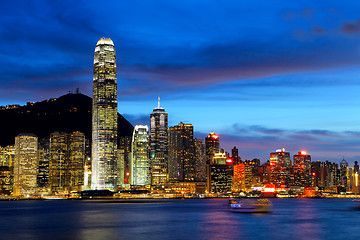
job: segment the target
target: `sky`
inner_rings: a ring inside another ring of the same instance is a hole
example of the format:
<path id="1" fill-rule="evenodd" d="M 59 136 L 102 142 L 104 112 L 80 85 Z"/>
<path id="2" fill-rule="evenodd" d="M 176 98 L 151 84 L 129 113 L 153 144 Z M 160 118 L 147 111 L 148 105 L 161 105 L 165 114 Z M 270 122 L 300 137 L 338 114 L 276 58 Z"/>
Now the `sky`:
<path id="1" fill-rule="evenodd" d="M 0 105 L 17 104 L 23 105 L 30 101 L 38 101 L 61 96 L 79 87 L 81 93 L 92 96 L 92 84 L 93 56 L 96 43 L 102 36 L 112 38 L 116 48 L 118 72 L 118 111 L 133 124 L 149 124 L 149 115 L 157 105 L 157 96 L 161 97 L 161 105 L 169 113 L 169 127 L 181 122 L 193 124 L 196 138 L 204 138 L 211 130 L 219 135 L 221 147 L 228 151 L 236 145 L 243 159 L 259 158 L 263 162 L 269 159 L 269 153 L 283 147 L 293 155 L 304 149 L 316 160 L 340 162 L 344 158 L 352 165 L 354 160 L 360 161 L 360 90 L 360 1 L 310 0 L 290 1 L 286 0 L 222 1 L 185 0 L 181 1 L 75 1 L 10 1 L 0 0 Z"/>

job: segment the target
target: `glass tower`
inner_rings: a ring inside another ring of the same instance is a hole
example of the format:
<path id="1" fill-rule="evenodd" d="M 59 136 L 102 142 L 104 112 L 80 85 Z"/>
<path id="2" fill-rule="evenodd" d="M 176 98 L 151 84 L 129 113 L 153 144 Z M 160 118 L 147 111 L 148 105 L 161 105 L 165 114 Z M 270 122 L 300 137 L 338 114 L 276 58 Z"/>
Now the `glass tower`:
<path id="1" fill-rule="evenodd" d="M 160 98 L 158 98 L 158 107 L 154 109 L 150 116 L 150 148 L 151 170 L 151 177 L 152 185 L 162 185 L 167 182 L 168 178 L 168 125 L 168 115 L 164 108 L 160 107 Z"/>
<path id="2" fill-rule="evenodd" d="M 117 76 L 116 57 L 114 45 L 111 39 L 107 38 L 101 38 L 97 43 L 95 50 L 93 73 L 93 97 L 92 120 L 92 181 L 91 185 L 92 189 L 115 189 L 117 186 L 117 105 Z"/>
<path id="3" fill-rule="evenodd" d="M 132 141 L 132 148 L 130 166 L 131 171 L 130 175 L 131 179 L 131 185 L 142 185 L 142 186 L 150 184 L 150 173 L 149 168 L 150 168 L 148 151 L 149 147 L 149 133 L 148 126 L 144 125 L 135 125 Z"/>

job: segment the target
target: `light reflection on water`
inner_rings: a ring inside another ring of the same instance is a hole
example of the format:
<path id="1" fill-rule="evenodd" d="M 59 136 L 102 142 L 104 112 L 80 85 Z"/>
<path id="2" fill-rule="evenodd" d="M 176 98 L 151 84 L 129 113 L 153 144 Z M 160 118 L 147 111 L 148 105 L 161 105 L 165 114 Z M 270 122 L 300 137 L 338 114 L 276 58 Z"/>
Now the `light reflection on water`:
<path id="1" fill-rule="evenodd" d="M 0 239 L 150 239 L 289 239 L 358 239 L 360 235 L 359 227 L 360 211 L 353 211 L 353 202 L 348 199 L 272 199 L 274 212 L 261 215 L 232 213 L 226 208 L 227 199 L 191 199 L 189 200 L 169 200 L 150 203 L 125 203 L 90 201 L 28 201 L 0 202 Z"/>

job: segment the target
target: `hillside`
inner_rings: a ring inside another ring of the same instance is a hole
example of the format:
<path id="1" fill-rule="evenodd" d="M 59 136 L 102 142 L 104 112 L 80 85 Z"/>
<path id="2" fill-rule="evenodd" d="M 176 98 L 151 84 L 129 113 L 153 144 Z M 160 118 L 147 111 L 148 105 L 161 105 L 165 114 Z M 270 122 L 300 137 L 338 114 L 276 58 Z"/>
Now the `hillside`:
<path id="1" fill-rule="evenodd" d="M 86 137 L 91 140 L 91 126 L 92 118 L 91 114 L 92 106 L 92 99 L 85 95 L 79 93 L 75 94 L 70 93 L 55 99 L 51 99 L 36 103 L 32 103 L 12 109 L 4 109 L 0 110 L 0 146 L 5 146 L 14 144 L 16 136 L 20 133 L 33 133 L 37 135 L 39 139 L 45 138 L 49 138 L 50 134 L 55 131 L 64 132 L 70 132 L 79 131 L 84 133 Z M 118 136 L 131 136 L 133 131 L 133 127 L 122 115 L 118 114 Z"/>

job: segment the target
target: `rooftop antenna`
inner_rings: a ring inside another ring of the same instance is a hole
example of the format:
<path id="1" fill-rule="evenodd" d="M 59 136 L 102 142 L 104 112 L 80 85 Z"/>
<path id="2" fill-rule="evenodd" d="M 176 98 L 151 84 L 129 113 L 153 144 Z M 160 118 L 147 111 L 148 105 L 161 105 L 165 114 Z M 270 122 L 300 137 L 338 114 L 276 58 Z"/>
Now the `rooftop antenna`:
<path id="1" fill-rule="evenodd" d="M 158 95 L 158 108 L 160 108 L 160 97 Z"/>

